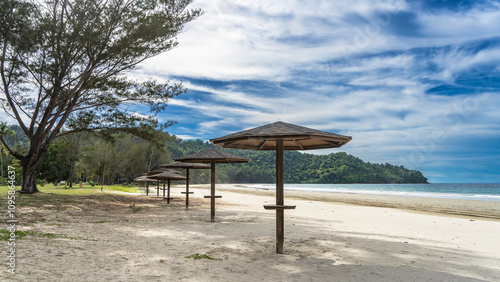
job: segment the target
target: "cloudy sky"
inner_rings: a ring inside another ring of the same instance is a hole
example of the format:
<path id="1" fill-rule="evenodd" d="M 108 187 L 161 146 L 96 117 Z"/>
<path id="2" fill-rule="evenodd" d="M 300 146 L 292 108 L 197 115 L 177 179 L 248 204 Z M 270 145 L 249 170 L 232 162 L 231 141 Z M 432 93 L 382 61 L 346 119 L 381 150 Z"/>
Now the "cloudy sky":
<path id="1" fill-rule="evenodd" d="M 282 121 L 351 136 L 353 140 L 342 148 L 311 152 L 317 154 L 345 151 L 366 161 L 399 165 L 420 170 L 433 182 L 500 182 L 500 2 L 487 0 L 465 1 L 366 0 L 324 1 L 265 0 L 244 1 L 200 0 L 192 6 L 204 8 L 205 14 L 187 27 L 179 37 L 180 44 L 178 48 L 146 62 L 139 75 L 162 79 L 181 80 L 190 91 L 172 101 L 160 119 L 179 121 L 168 131 L 184 139 L 208 139 L 277 121 Z"/>

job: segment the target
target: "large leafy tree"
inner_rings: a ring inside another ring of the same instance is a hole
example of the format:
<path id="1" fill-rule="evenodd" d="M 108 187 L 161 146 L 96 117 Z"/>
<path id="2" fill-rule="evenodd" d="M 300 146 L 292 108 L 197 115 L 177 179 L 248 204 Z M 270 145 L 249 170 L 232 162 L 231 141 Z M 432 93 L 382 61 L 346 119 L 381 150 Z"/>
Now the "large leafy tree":
<path id="1" fill-rule="evenodd" d="M 166 107 L 169 99 L 186 91 L 180 83 L 158 83 L 153 80 L 139 82 L 128 79 L 125 75 L 147 59 L 174 48 L 178 44 L 176 37 L 183 29 L 184 25 L 201 15 L 202 10 L 186 8 L 193 0 L 42 0 L 36 1 L 2 0 L 0 4 L 0 101 L 6 113 L 16 120 L 30 141 L 28 152 L 23 154 L 8 146 L 0 134 L 0 140 L 11 154 L 21 161 L 22 169 L 22 192 L 37 192 L 35 171 L 54 139 L 74 132 L 102 130 L 110 136 L 117 131 L 123 131 L 154 140 L 156 133 L 170 125 L 172 121 L 160 124 L 155 116 Z M 140 108 L 142 112 L 149 107 L 149 115 L 139 114 L 132 110 Z"/>

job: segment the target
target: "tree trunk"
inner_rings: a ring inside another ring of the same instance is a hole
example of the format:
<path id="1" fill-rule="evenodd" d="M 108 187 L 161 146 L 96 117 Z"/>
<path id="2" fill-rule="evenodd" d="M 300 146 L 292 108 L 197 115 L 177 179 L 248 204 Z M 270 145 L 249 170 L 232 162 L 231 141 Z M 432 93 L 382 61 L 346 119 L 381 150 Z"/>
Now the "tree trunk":
<path id="1" fill-rule="evenodd" d="M 36 176 L 35 172 L 36 166 L 29 161 L 25 163 L 21 161 L 22 169 L 22 187 L 20 191 L 22 193 L 36 193 L 40 191 L 37 189 Z"/>

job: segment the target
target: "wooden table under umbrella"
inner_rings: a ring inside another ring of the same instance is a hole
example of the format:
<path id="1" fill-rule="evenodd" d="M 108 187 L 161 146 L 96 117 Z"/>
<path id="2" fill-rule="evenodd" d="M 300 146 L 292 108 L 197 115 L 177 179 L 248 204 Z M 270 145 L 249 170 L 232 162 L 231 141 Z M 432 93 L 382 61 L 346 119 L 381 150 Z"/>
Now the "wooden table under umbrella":
<path id="1" fill-rule="evenodd" d="M 146 184 L 146 195 L 148 195 L 149 189 L 149 183 L 151 182 L 155 182 L 155 183 L 159 180 L 149 178 L 145 175 L 141 176 L 140 176 L 134 179 L 134 182 L 145 182 Z"/>
<path id="2" fill-rule="evenodd" d="M 274 123 L 243 131 L 210 140 L 216 145 L 226 148 L 246 149 L 253 150 L 276 150 L 276 205 L 264 205 L 264 209 L 269 209 L 276 210 L 276 253 L 283 254 L 284 230 L 284 209 L 293 209 L 296 207 L 284 205 L 284 171 L 283 160 L 284 150 L 310 150 L 341 147 L 350 141 L 351 137 L 313 129 L 282 122 L 276 122 Z"/>
<path id="3" fill-rule="evenodd" d="M 187 177 L 186 184 L 186 191 L 184 192 L 180 192 L 186 195 L 186 209 L 188 209 L 189 205 L 189 194 L 190 194 L 194 193 L 189 191 L 189 181 L 190 183 L 189 174 L 189 170 L 192 169 L 210 169 L 211 167 L 210 165 L 199 163 L 188 163 L 176 162 L 172 163 L 159 166 L 166 169 L 174 168 L 175 169 L 186 169 L 186 179 Z"/>
<path id="4" fill-rule="evenodd" d="M 175 159 L 176 162 L 191 163 L 210 163 L 211 167 L 211 192 L 210 196 L 203 196 L 211 199 L 211 222 L 214 222 L 215 216 L 215 198 L 220 198 L 223 196 L 215 196 L 215 163 L 242 163 L 249 162 L 251 159 L 241 157 L 221 150 L 215 149 L 211 149 L 183 157 Z"/>
<path id="5" fill-rule="evenodd" d="M 150 176 L 149 177 L 153 179 L 163 180 L 163 199 L 167 199 L 167 203 L 170 203 L 171 198 L 170 197 L 170 181 L 173 180 L 186 180 L 187 178 L 183 176 L 178 173 L 169 171 L 166 171 L 161 173 Z M 168 184 L 167 193 L 168 193 L 166 198 L 165 197 L 165 180 L 167 180 Z"/>

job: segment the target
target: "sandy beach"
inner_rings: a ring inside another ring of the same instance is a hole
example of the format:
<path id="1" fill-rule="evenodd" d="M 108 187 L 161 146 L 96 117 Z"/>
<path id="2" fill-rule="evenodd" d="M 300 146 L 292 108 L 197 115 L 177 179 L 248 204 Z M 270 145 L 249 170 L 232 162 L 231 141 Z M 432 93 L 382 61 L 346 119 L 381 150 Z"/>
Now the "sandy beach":
<path id="1" fill-rule="evenodd" d="M 86 198 L 67 204 L 19 208 L 19 230 L 30 231 L 35 234 L 16 241 L 16 276 L 7 273 L 6 263 L 2 263 L 0 280 L 25 281 L 456 281 L 500 281 L 500 202 L 495 202 L 323 193 L 285 192 L 285 204 L 297 205 L 297 209 L 285 211 L 285 242 L 283 255 L 275 254 L 275 211 L 265 211 L 262 205 L 274 203 L 274 191 L 244 188 L 240 185 L 217 185 L 218 194 L 224 197 L 217 199 L 216 222 L 210 223 L 209 199 L 203 199 L 203 195 L 208 195 L 208 185 L 192 185 L 191 207 L 186 211 L 182 188 L 172 188 L 172 195 L 175 199 L 169 204 L 153 196 L 102 193 L 102 198 Z M 7 244 L 3 240 L 2 259 L 7 262 Z M 203 258 L 194 259 L 195 253 Z M 52 237 L 46 234 L 60 234 Z"/>

